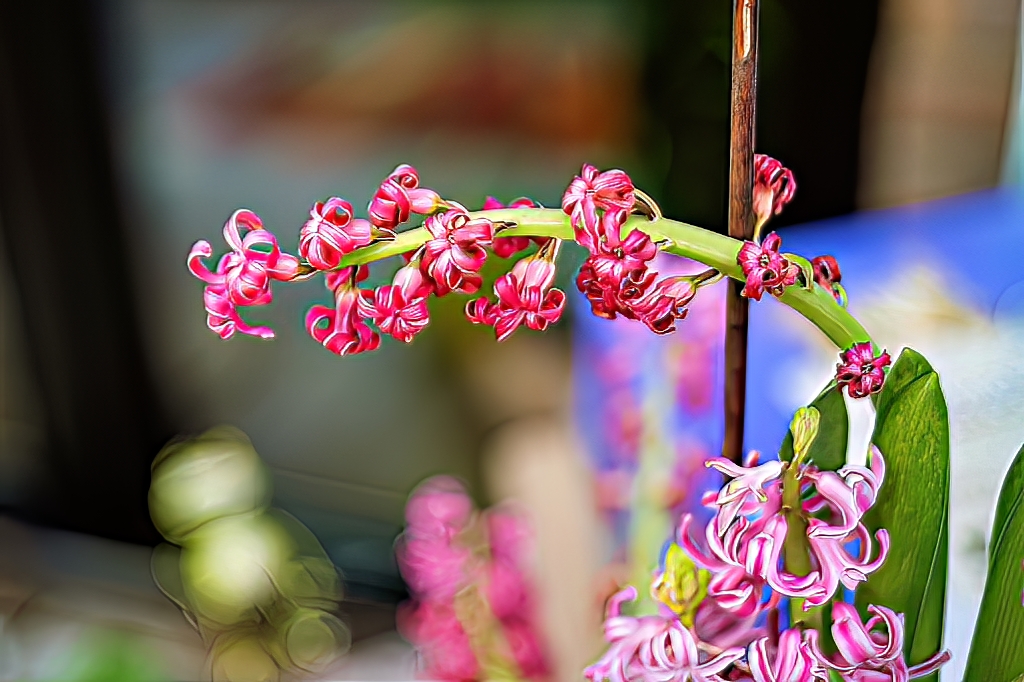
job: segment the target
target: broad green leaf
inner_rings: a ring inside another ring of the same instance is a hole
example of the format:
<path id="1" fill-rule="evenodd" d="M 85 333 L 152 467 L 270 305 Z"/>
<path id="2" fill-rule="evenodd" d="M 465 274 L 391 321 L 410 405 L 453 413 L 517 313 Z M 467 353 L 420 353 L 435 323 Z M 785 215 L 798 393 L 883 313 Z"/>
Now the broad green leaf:
<path id="1" fill-rule="evenodd" d="M 883 605 L 905 615 L 905 654 L 910 665 L 923 662 L 941 649 L 948 553 L 949 465 L 949 432 L 947 408 L 937 375 L 923 357 L 907 348 L 894 365 L 876 404 L 878 413 L 872 441 L 883 454 L 886 464 L 886 476 L 875 505 L 865 516 L 865 524 L 873 534 L 879 529 L 887 529 L 891 538 L 891 549 L 885 564 L 856 591 L 856 604 L 864 615 L 869 604 Z"/>
<path id="2" fill-rule="evenodd" d="M 1018 682 L 1024 678 L 1024 606 L 1021 602 L 1024 579 L 1022 564 L 1024 557 L 1024 446 L 1018 453 L 1004 481 L 997 505 L 997 513 L 992 535 L 988 575 L 963 682 Z"/>
<path id="3" fill-rule="evenodd" d="M 989 560 L 991 564 L 1002 541 L 1006 536 L 1005 530 L 1010 519 L 1024 503 L 1024 465 L 1021 464 L 1021 460 L 1024 455 L 1024 446 L 1022 446 L 1008 472 L 1004 480 L 1001 494 L 997 503 L 996 511 L 990 543 Z M 1011 492 L 1018 491 L 1016 495 Z"/>
<path id="4" fill-rule="evenodd" d="M 845 465 L 848 439 L 849 421 L 847 410 L 841 391 L 832 382 L 808 405 L 817 409 L 820 415 L 820 422 L 817 436 L 811 445 L 808 454 L 808 459 L 821 469 L 836 470 Z M 793 457 L 793 435 L 788 431 L 779 452 L 781 461 L 791 461 Z"/>

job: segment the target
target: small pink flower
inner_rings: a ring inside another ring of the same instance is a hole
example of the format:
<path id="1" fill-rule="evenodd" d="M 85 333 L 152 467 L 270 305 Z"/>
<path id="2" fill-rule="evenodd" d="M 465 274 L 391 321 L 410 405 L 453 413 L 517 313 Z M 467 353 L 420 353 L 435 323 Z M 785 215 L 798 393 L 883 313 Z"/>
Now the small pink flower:
<path id="1" fill-rule="evenodd" d="M 688 307 L 697 293 L 691 277 L 683 276 L 674 276 L 662 279 L 653 286 L 644 297 L 628 305 L 637 318 L 645 323 L 652 332 L 661 335 L 676 331 L 676 321 L 684 319 L 688 313 Z"/>
<path id="2" fill-rule="evenodd" d="M 852 605 L 837 601 L 832 608 L 832 634 L 839 652 L 832 657 L 824 655 L 813 638 L 810 643 L 813 655 L 824 665 L 843 674 L 844 679 L 854 682 L 902 682 L 934 673 L 951 658 L 949 652 L 940 652 L 921 664 L 908 668 L 903 652 L 904 632 L 903 616 L 887 608 L 873 605 L 867 608 L 874 615 L 865 623 Z"/>
<path id="3" fill-rule="evenodd" d="M 579 291 L 585 295 L 590 303 L 593 314 L 606 319 L 614 319 L 620 314 L 629 319 L 638 319 L 632 307 L 646 295 L 655 281 L 657 273 L 648 271 L 645 267 L 626 272 L 618 282 L 610 282 L 606 276 L 602 277 L 595 266 L 596 256 L 591 256 L 582 266 L 576 278 L 576 285 Z"/>
<path id="4" fill-rule="evenodd" d="M 299 253 L 317 270 L 332 270 L 338 266 L 343 256 L 372 242 L 372 227 L 369 221 L 355 218 L 351 204 L 345 200 L 337 197 L 331 197 L 327 201 L 315 203 L 310 211 L 310 217 L 300 230 Z"/>
<path id="5" fill-rule="evenodd" d="M 563 211 L 570 216 L 571 222 L 575 230 L 578 243 L 595 252 L 600 241 L 597 210 L 611 211 L 617 209 L 629 214 L 635 203 L 635 190 L 632 182 L 627 174 L 619 169 L 600 172 L 592 165 L 584 164 L 580 176 L 575 177 L 563 195 L 562 204 Z"/>
<path id="6" fill-rule="evenodd" d="M 443 202 L 439 195 L 432 190 L 419 187 L 419 177 L 416 169 L 409 165 L 403 164 L 397 167 L 383 182 L 375 193 L 368 207 L 370 222 L 380 229 L 393 232 L 397 226 L 409 219 L 411 213 L 426 215 L 434 212 Z"/>
<path id="7" fill-rule="evenodd" d="M 328 273 L 327 282 L 328 288 L 333 290 L 335 297 L 335 308 L 319 305 L 313 306 L 307 313 L 305 322 L 308 333 L 318 342 L 333 353 L 344 356 L 375 350 L 379 347 L 380 338 L 365 322 L 358 310 L 361 297 L 360 291 L 354 284 L 355 274 L 352 268 Z"/>
<path id="8" fill-rule="evenodd" d="M 205 309 L 207 313 L 207 326 L 225 340 L 231 337 L 235 332 L 267 339 L 275 337 L 272 328 L 261 326 L 250 326 L 241 318 L 235 305 L 231 302 L 224 286 L 211 285 L 204 288 L 203 296 Z"/>
<path id="9" fill-rule="evenodd" d="M 372 292 L 364 291 L 359 301 L 359 315 L 372 320 L 383 333 L 388 334 L 400 341 L 408 343 L 428 325 L 429 319 L 427 300 L 433 288 L 420 271 L 418 264 L 413 263 L 400 268 L 391 285 L 380 286 Z"/>
<path id="10" fill-rule="evenodd" d="M 483 299 L 476 299 L 467 305 L 466 313 L 471 322 L 494 325 L 497 341 L 504 341 L 517 329 L 524 324 L 535 331 L 542 331 L 559 320 L 565 307 L 566 298 L 564 292 L 551 286 L 554 280 L 555 265 L 547 258 L 546 244 L 538 254 L 521 260 L 513 267 L 512 271 L 498 279 L 494 287 L 497 302 L 491 303 Z"/>
<path id="11" fill-rule="evenodd" d="M 626 216 L 626 212 L 619 210 L 611 210 L 602 214 L 601 223 L 608 228 L 601 231 L 600 240 L 588 261 L 594 269 L 597 276 L 604 282 L 615 287 L 627 273 L 639 269 L 646 269 L 649 262 L 657 255 L 658 249 L 649 236 L 642 231 L 634 229 L 623 240 L 619 235 Z"/>
<path id="12" fill-rule="evenodd" d="M 523 236 L 516 236 L 514 237 L 495 237 L 492 244 L 492 250 L 497 257 L 508 258 L 525 249 L 539 239 Z M 483 205 L 482 210 L 492 210 L 504 208 L 534 208 L 538 205 L 529 198 L 520 198 L 513 201 L 507 206 L 495 198 L 488 196 Z"/>
<path id="13" fill-rule="evenodd" d="M 837 366 L 836 382 L 841 388 L 845 385 L 850 398 L 862 398 L 880 391 L 885 379 L 885 368 L 891 364 L 891 359 L 888 353 L 884 351 L 876 358 L 873 345 L 869 342 L 855 344 L 841 354 L 841 361 Z"/>
<path id="14" fill-rule="evenodd" d="M 805 474 L 806 479 L 813 482 L 816 494 L 805 502 L 805 512 L 816 514 L 826 508 L 833 512 L 837 522 L 821 521 L 813 530 L 814 536 L 842 538 L 853 532 L 860 523 L 862 517 L 873 504 L 884 480 L 885 465 L 883 457 L 876 447 L 872 446 L 871 465 L 867 467 L 852 465 L 845 467 L 838 472 L 822 471 L 809 467 Z"/>
<path id="15" fill-rule="evenodd" d="M 287 281 L 298 275 L 299 263 L 297 258 L 281 251 L 274 235 L 263 228 L 260 218 L 248 209 L 238 209 L 226 222 L 223 231 L 225 240 L 232 251 L 221 258 L 215 271 L 211 272 L 201 260 L 212 256 L 212 245 L 203 239 L 194 244 L 186 260 L 190 272 L 208 285 L 204 291 L 204 301 L 208 316 L 208 327 L 226 340 L 236 331 L 265 338 L 273 337 L 273 333 L 268 327 L 250 327 L 238 316 L 237 307 L 266 305 L 272 301 L 271 280 Z M 244 238 L 240 235 L 242 230 L 246 231 Z"/>
<path id="16" fill-rule="evenodd" d="M 790 629 L 783 632 L 779 638 L 777 646 L 771 645 L 767 637 L 760 639 L 749 646 L 747 658 L 754 682 L 816 682 L 826 677 L 825 670 L 813 654 L 808 642 L 807 634 L 795 629 Z"/>
<path id="17" fill-rule="evenodd" d="M 486 252 L 483 247 L 492 243 L 494 235 L 494 224 L 485 218 L 471 218 L 463 208 L 454 208 L 441 214 L 429 216 L 423 225 L 433 237 L 425 243 L 421 263 L 422 270 L 434 283 L 436 295 L 443 296 L 453 291 L 460 291 L 464 293 L 475 293 L 481 287 L 482 279 L 479 273 L 486 259 Z"/>
<path id="18" fill-rule="evenodd" d="M 634 587 L 629 587 L 615 594 L 609 601 L 604 628 L 606 640 L 609 646 L 602 658 L 584 671 L 584 676 L 593 682 L 725 682 L 719 674 L 744 655 L 744 650 L 739 647 L 728 648 L 714 657 L 702 656 L 693 633 L 676 618 L 657 616 L 632 617 L 621 615 L 622 602 L 636 600 L 637 592 Z"/>
<path id="19" fill-rule="evenodd" d="M 766 236 L 762 243 L 744 242 L 739 252 L 737 260 L 747 280 L 742 295 L 759 301 L 765 291 L 775 296 L 781 296 L 785 287 L 796 283 L 800 269 L 779 253 L 781 238 L 774 232 Z"/>
<path id="20" fill-rule="evenodd" d="M 713 503 L 719 509 L 715 520 L 716 530 L 721 535 L 733 522 L 738 516 L 753 514 L 768 501 L 767 486 L 778 488 L 783 464 L 776 459 L 757 466 L 759 453 L 752 451 L 743 466 L 738 465 L 727 459 L 719 457 L 705 461 L 706 466 L 715 469 L 730 478 L 718 492 Z"/>
<path id="21" fill-rule="evenodd" d="M 753 204 L 758 227 L 762 225 L 773 215 L 778 215 L 791 200 L 796 190 L 796 183 L 792 172 L 783 166 L 780 162 L 769 156 L 755 153 L 755 181 L 753 197 Z"/>

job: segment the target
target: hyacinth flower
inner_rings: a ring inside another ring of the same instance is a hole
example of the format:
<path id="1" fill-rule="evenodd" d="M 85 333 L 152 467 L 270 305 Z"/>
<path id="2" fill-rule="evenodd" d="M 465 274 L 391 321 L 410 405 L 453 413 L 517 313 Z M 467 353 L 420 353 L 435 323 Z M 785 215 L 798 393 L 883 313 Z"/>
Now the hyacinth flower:
<path id="1" fill-rule="evenodd" d="M 262 222 L 256 214 L 243 208 L 233 213 L 223 228 L 223 236 L 232 251 L 222 257 L 212 273 L 201 261 L 212 256 L 213 250 L 209 242 L 202 240 L 196 242 L 188 255 L 188 266 L 193 275 L 208 285 L 204 290 L 204 302 L 208 317 L 207 326 L 223 339 L 229 339 L 235 332 L 270 339 L 275 335 L 268 327 L 247 325 L 238 313 L 238 307 L 266 305 L 272 301 L 272 280 L 289 281 L 299 274 L 299 262 L 297 258 L 281 251 L 273 234 L 263 228 Z"/>
<path id="2" fill-rule="evenodd" d="M 428 215 L 439 209 L 443 204 L 441 197 L 431 189 L 420 187 L 418 171 L 410 165 L 401 164 L 383 181 L 375 193 L 368 207 L 369 219 L 372 224 L 381 230 L 393 233 L 397 227 L 408 220 L 412 214 Z"/>
<path id="3" fill-rule="evenodd" d="M 884 351 L 876 357 L 874 346 L 869 342 L 856 344 L 841 354 L 841 362 L 837 365 L 836 376 L 836 382 L 841 387 L 845 387 L 851 398 L 862 398 L 881 391 L 885 378 L 885 370 L 891 363 L 891 359 L 888 353 Z"/>
<path id="4" fill-rule="evenodd" d="M 777 160 L 769 156 L 761 154 L 754 154 L 755 177 L 753 195 L 753 206 L 755 217 L 754 241 L 757 241 L 763 226 L 772 216 L 780 214 L 786 205 L 792 200 L 796 190 L 796 182 L 792 171 L 786 168 Z"/>
<path id="5" fill-rule="evenodd" d="M 773 232 L 766 236 L 762 243 L 744 242 L 739 254 L 739 261 L 745 277 L 745 286 L 742 294 L 748 298 L 759 301 L 765 292 L 777 297 L 782 295 L 783 291 L 797 282 L 800 268 L 779 252 L 782 238 Z"/>
<path id="6" fill-rule="evenodd" d="M 314 269 L 328 271 L 337 268 L 342 258 L 358 248 L 369 245 L 373 240 L 373 227 L 369 221 L 355 217 L 352 205 L 346 200 L 336 197 L 332 197 L 325 201 L 315 203 L 310 211 L 310 217 L 300 230 L 299 241 L 299 253 Z"/>
<path id="7" fill-rule="evenodd" d="M 523 567 L 530 536 L 520 516 L 500 507 L 478 514 L 461 483 L 446 477 L 436 477 L 425 482 L 413 493 L 406 508 L 406 528 L 398 542 L 396 551 L 400 570 L 410 588 L 411 600 L 401 605 L 398 617 L 400 632 L 418 648 L 421 675 L 431 680 L 469 680 L 488 679 L 499 669 L 510 679 L 538 680 L 547 678 L 549 667 L 543 641 L 537 630 L 533 589 Z"/>

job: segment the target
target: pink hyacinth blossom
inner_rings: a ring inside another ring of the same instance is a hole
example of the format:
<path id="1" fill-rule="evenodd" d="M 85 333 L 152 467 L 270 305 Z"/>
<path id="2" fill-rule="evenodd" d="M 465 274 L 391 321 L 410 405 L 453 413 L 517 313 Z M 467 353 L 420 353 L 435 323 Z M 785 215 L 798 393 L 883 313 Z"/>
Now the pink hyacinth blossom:
<path id="1" fill-rule="evenodd" d="M 909 667 L 904 658 L 904 627 L 903 616 L 885 607 L 870 605 L 867 610 L 873 615 L 865 624 L 854 606 L 838 601 L 832 608 L 833 623 L 831 629 L 838 653 L 827 657 L 818 646 L 816 640 L 811 640 L 811 649 L 814 655 L 824 666 L 839 671 L 845 679 L 854 682 L 902 682 L 934 673 L 951 658 L 948 651 L 939 652 L 921 664 Z"/>
<path id="2" fill-rule="evenodd" d="M 433 288 L 421 272 L 418 264 L 413 263 L 400 268 L 395 277 L 392 284 L 379 287 L 372 292 L 363 291 L 359 303 L 359 315 L 373 321 L 381 331 L 404 343 L 408 343 L 428 325 L 429 319 L 427 299 Z"/>
<path id="3" fill-rule="evenodd" d="M 811 532 L 816 536 L 838 538 L 845 537 L 855 530 L 862 517 L 873 504 L 884 480 L 885 466 L 883 456 L 873 445 L 870 467 L 850 465 L 836 472 L 818 470 L 809 467 L 805 475 L 806 479 L 814 483 L 816 494 L 805 502 L 805 511 L 814 514 L 827 507 L 837 518 L 837 522 L 819 522 Z"/>
<path id="4" fill-rule="evenodd" d="M 600 172 L 592 165 L 584 164 L 580 175 L 573 179 L 563 196 L 562 203 L 563 210 L 570 218 L 576 234 L 576 241 L 594 253 L 601 242 L 597 210 L 610 211 L 617 209 L 627 214 L 632 210 L 635 203 L 635 190 L 632 182 L 627 174 L 620 170 L 611 170 Z"/>
<path id="5" fill-rule="evenodd" d="M 225 340 L 233 336 L 236 331 L 240 333 L 266 339 L 273 338 L 275 334 L 271 328 L 264 326 L 253 326 L 246 323 L 239 314 L 237 308 L 231 301 L 224 286 L 211 285 L 204 288 L 203 298 L 205 309 L 207 313 L 207 326 Z"/>
<path id="6" fill-rule="evenodd" d="M 719 457 L 706 461 L 706 466 L 713 468 L 729 478 L 717 494 L 713 503 L 719 510 L 715 520 L 716 532 L 722 534 L 740 514 L 751 514 L 757 511 L 759 507 L 769 500 L 765 488 L 770 484 L 778 482 L 782 472 L 782 462 L 775 460 L 756 466 L 759 453 L 752 451 L 748 456 L 745 466 L 740 466 L 727 459 Z"/>
<path id="7" fill-rule="evenodd" d="M 564 292 L 552 286 L 555 274 L 555 266 L 552 261 L 554 248 L 549 249 L 550 241 L 536 255 L 517 262 L 512 271 L 498 279 L 494 287 L 496 301 L 492 303 L 484 299 L 477 299 L 467 304 L 466 315 L 472 323 L 493 325 L 498 342 L 503 341 L 522 325 L 537 331 L 542 331 L 559 320 L 564 310 L 566 299 Z"/>
<path id="8" fill-rule="evenodd" d="M 758 638 L 765 636 L 766 632 L 765 628 L 756 626 L 756 621 L 764 612 L 760 609 L 752 610 L 749 616 L 741 616 L 736 609 L 727 608 L 721 599 L 704 599 L 699 605 L 695 616 L 694 633 L 699 641 L 713 645 L 721 649 L 736 647 L 745 647 Z"/>
<path id="9" fill-rule="evenodd" d="M 755 170 L 755 180 L 753 196 L 753 206 L 758 230 L 772 215 L 779 215 L 785 206 L 792 200 L 796 190 L 796 183 L 792 172 L 775 159 L 764 154 L 754 154 Z"/>
<path id="10" fill-rule="evenodd" d="M 645 323 L 651 331 L 662 336 L 676 331 L 676 321 L 685 319 L 688 313 L 688 308 L 696 294 L 697 290 L 692 278 L 687 276 L 673 276 L 664 278 L 653 285 L 641 299 L 630 302 L 629 306 L 636 318 Z"/>
<path id="11" fill-rule="evenodd" d="M 325 201 L 315 203 L 310 211 L 310 217 L 300 230 L 299 253 L 317 270 L 332 270 L 338 266 L 343 256 L 372 242 L 372 224 L 366 220 L 354 218 L 353 207 L 348 201 L 337 197 L 332 197 Z"/>
<path id="12" fill-rule="evenodd" d="M 319 305 L 313 306 L 307 313 L 305 322 L 308 333 L 328 350 L 341 356 L 373 351 L 379 347 L 380 336 L 368 326 L 359 312 L 360 290 L 354 285 L 355 273 L 351 267 L 343 270 L 328 273 L 327 286 L 335 292 L 335 308 Z"/>
<path id="13" fill-rule="evenodd" d="M 754 682 L 815 682 L 825 679 L 826 673 L 821 663 L 816 659 L 808 642 L 808 633 L 804 633 L 797 629 L 789 629 L 780 634 L 777 645 L 773 645 L 767 637 L 758 640 L 748 647 L 747 660 Z"/>
<path id="14" fill-rule="evenodd" d="M 658 616 L 631 617 L 620 614 L 622 603 L 636 599 L 638 593 L 634 587 L 627 587 L 610 598 L 604 628 L 605 639 L 610 644 L 602 658 L 584 671 L 584 676 L 593 682 L 725 682 L 720 673 L 743 656 L 744 650 L 739 647 L 728 648 L 713 657 L 700 653 L 694 634 L 677 619 Z"/>
<path id="15" fill-rule="evenodd" d="M 486 259 L 485 246 L 491 244 L 494 236 L 494 224 L 485 218 L 471 218 L 463 208 L 454 208 L 444 213 L 430 216 L 423 225 L 432 236 L 423 247 L 421 268 L 434 284 L 436 295 L 443 296 L 453 291 L 460 291 L 464 293 L 475 293 L 483 283 L 479 273 Z"/>
<path id="16" fill-rule="evenodd" d="M 232 250 L 221 259 L 215 272 L 211 272 L 201 261 L 212 255 L 212 246 L 204 240 L 197 241 L 188 255 L 188 266 L 193 275 L 210 285 L 224 287 L 231 302 L 238 306 L 264 305 L 272 300 L 271 280 L 286 281 L 296 276 L 300 266 L 297 258 L 281 251 L 273 234 L 263 228 L 260 218 L 254 213 L 246 209 L 238 209 L 227 221 L 223 230 L 224 239 Z M 240 235 L 242 229 L 247 230 L 244 238 Z"/>
<path id="17" fill-rule="evenodd" d="M 419 187 L 419 177 L 416 169 L 409 165 L 401 164 L 381 183 L 368 207 L 370 222 L 380 229 L 393 232 L 398 226 L 408 220 L 411 213 L 426 215 L 431 214 L 443 205 L 443 201 L 435 191 Z"/>
<path id="18" fill-rule="evenodd" d="M 627 215 L 624 211 L 616 209 L 604 213 L 601 219 L 602 229 L 599 243 L 588 260 L 593 268 L 597 277 L 607 284 L 615 287 L 626 274 L 632 271 L 646 269 L 647 265 L 658 253 L 657 247 L 647 233 L 634 229 L 624 238 L 620 237 L 621 227 Z"/>
<path id="19" fill-rule="evenodd" d="M 208 316 L 207 325 L 224 339 L 230 338 L 235 332 L 267 338 L 273 337 L 273 331 L 266 327 L 250 326 L 243 321 L 237 311 L 237 307 L 266 305 L 272 301 L 271 281 L 288 281 L 298 275 L 299 263 L 297 258 L 281 251 L 274 235 L 263 228 L 262 222 L 256 214 L 246 209 L 239 209 L 233 213 L 223 228 L 223 235 L 231 251 L 220 259 L 215 270 L 211 272 L 202 260 L 212 256 L 213 250 L 209 242 L 202 240 L 196 242 L 188 254 L 187 263 L 190 272 L 208 285 L 204 291 L 204 303 Z"/>
<path id="20" fill-rule="evenodd" d="M 869 531 L 861 524 L 848 536 L 841 539 L 833 538 L 814 533 L 816 529 L 825 523 L 813 518 L 809 521 L 808 542 L 811 555 L 817 567 L 817 579 L 813 590 L 808 590 L 807 594 L 796 594 L 791 596 L 805 596 L 804 610 L 823 605 L 837 592 L 840 585 L 852 590 L 857 588 L 860 583 L 867 580 L 867 576 L 879 569 L 887 558 L 890 544 L 889 533 L 884 529 L 876 530 L 875 539 L 879 546 L 877 557 L 871 559 L 873 545 Z M 846 544 L 855 539 L 860 539 L 860 551 L 858 556 L 850 554 Z"/>
<path id="21" fill-rule="evenodd" d="M 799 268 L 779 253 L 781 238 L 774 232 L 766 236 L 760 244 L 750 241 L 744 242 L 739 252 L 737 260 L 746 279 L 743 296 L 759 301 L 765 291 L 775 296 L 781 296 L 785 288 L 797 282 Z"/>
<path id="22" fill-rule="evenodd" d="M 856 343 L 850 348 L 841 353 L 841 362 L 837 364 L 836 381 L 841 388 L 845 385 L 850 398 L 862 398 L 880 391 L 884 383 L 885 377 L 885 368 L 891 364 L 891 358 L 888 353 L 884 351 L 876 357 L 872 342 Z"/>
<path id="23" fill-rule="evenodd" d="M 497 257 L 508 258 L 526 249 L 538 239 L 525 236 L 501 237 L 495 236 L 492 245 L 492 250 Z M 488 196 L 483 205 L 482 210 L 493 210 L 505 208 L 533 208 L 538 206 L 533 200 L 524 197 L 514 200 L 507 206 L 495 198 Z"/>
<path id="24" fill-rule="evenodd" d="M 576 278 L 576 285 L 579 291 L 585 295 L 591 305 L 592 313 L 606 319 L 614 319 L 620 314 L 629 319 L 638 319 L 633 307 L 636 303 L 644 298 L 656 280 L 657 273 L 640 268 L 626 272 L 618 282 L 610 281 L 607 275 L 601 276 L 594 264 L 598 257 L 592 256 L 582 266 Z"/>

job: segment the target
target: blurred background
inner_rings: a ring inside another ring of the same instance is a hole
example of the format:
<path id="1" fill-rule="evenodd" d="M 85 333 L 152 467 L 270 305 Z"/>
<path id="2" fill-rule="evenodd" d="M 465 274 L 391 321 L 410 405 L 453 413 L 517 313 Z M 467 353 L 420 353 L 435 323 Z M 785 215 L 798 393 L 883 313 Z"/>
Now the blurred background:
<path id="1" fill-rule="evenodd" d="M 223 342 L 205 328 L 200 287 L 183 266 L 190 245 L 200 237 L 218 243 L 221 225 L 237 206 L 254 209 L 289 251 L 311 203 L 338 194 L 360 207 L 396 163 L 413 163 L 426 186 L 475 208 L 490 194 L 505 202 L 524 195 L 553 207 L 582 162 L 625 169 L 673 218 L 724 231 L 728 138 L 730 3 L 722 1 L 448 2 L 225 0 L 0 1 L 0 679 L 129 679 L 201 679 L 203 644 L 149 578 L 150 549 L 160 541 L 146 506 L 152 459 L 169 438 L 228 423 L 246 432 L 272 473 L 275 503 L 311 529 L 346 579 L 342 616 L 352 629 L 354 652 L 323 679 L 412 679 L 412 652 L 394 632 L 396 605 L 408 595 L 392 555 L 409 492 L 428 475 L 459 476 L 480 506 L 515 497 L 533 520 L 543 627 L 557 679 L 569 679 L 596 654 L 602 596 L 635 566 L 634 502 L 655 485 L 665 521 L 703 491 L 693 463 L 720 448 L 721 291 L 711 289 L 678 336 L 661 340 L 591 317 L 572 286 L 569 253 L 563 278 L 573 300 L 569 317 L 544 336 L 522 331 L 504 345 L 461 319 L 461 301 L 441 300 L 429 329 L 409 347 L 385 342 L 377 353 L 339 359 L 305 336 L 304 310 L 327 294 L 316 282 L 279 288 L 274 304 L 257 312 L 278 331 L 273 343 L 245 337 Z M 962 661 L 983 579 L 986 535 L 999 478 L 1024 438 L 1024 365 L 1018 357 L 1024 287 L 1019 260 L 1024 224 L 1019 2 L 1012 0 L 865 0 L 855 4 L 762 0 L 757 147 L 794 170 L 800 190 L 775 224 L 795 252 L 837 255 L 854 312 L 892 352 L 912 344 L 942 372 L 953 424 L 953 506 L 949 642 Z M 754 307 L 747 447 L 776 450 L 793 409 L 813 396 L 830 375 L 834 352 L 791 312 L 771 303 Z"/>

